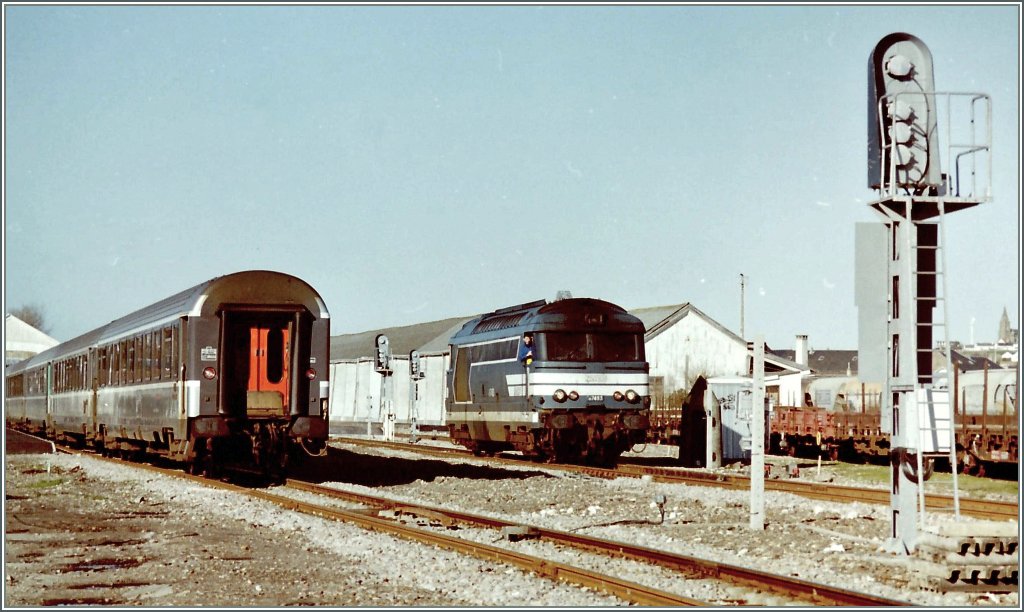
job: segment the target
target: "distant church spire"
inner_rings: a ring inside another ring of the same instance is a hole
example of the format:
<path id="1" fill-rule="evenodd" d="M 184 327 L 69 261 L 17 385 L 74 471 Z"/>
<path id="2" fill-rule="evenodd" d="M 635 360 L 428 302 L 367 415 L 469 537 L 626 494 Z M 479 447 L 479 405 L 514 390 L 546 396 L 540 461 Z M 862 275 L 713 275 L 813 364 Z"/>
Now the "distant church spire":
<path id="1" fill-rule="evenodd" d="M 1005 306 L 1003 311 L 999 326 L 998 341 L 1004 343 L 1013 343 L 1012 331 L 1006 307 Z"/>

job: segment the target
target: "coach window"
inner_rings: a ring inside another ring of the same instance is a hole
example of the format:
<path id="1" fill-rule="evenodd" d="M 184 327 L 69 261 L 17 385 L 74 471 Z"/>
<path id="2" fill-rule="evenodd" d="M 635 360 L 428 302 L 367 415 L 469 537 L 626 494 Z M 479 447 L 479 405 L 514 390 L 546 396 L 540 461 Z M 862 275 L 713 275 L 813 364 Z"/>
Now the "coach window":
<path id="1" fill-rule="evenodd" d="M 137 357 L 136 350 L 136 343 L 134 338 L 127 341 L 127 355 L 126 374 L 125 383 L 133 383 L 135 379 L 135 365 Z"/>
<path id="2" fill-rule="evenodd" d="M 153 380 L 159 380 L 161 377 L 162 369 L 162 360 L 161 356 L 162 342 L 162 335 L 161 330 L 157 330 L 151 333 L 152 339 L 152 351 L 151 374 Z"/>
<path id="3" fill-rule="evenodd" d="M 107 374 L 106 370 L 107 356 L 107 348 L 104 347 L 99 348 L 97 353 L 98 357 L 98 378 L 99 386 L 105 386 L 107 381 L 106 380 Z"/>
<path id="4" fill-rule="evenodd" d="M 140 379 L 147 381 L 151 380 L 152 362 L 152 338 L 150 333 L 145 333 L 142 337 L 142 348 L 143 348 L 141 364 L 142 364 L 142 371 Z"/>
<path id="5" fill-rule="evenodd" d="M 119 352 L 120 356 L 119 363 L 119 369 L 118 380 L 121 385 L 127 384 L 128 380 L 128 340 L 123 340 L 119 342 Z"/>
<path id="6" fill-rule="evenodd" d="M 161 333 L 158 329 L 149 334 L 152 345 L 151 347 L 150 364 L 150 375 L 152 380 L 159 380 L 162 368 L 162 365 L 160 359 Z"/>
<path id="7" fill-rule="evenodd" d="M 111 384 L 116 386 L 121 384 L 122 351 L 121 343 L 116 343 L 112 346 L 113 358 L 112 356 Z"/>
<path id="8" fill-rule="evenodd" d="M 136 336 L 133 341 L 135 348 L 135 358 L 134 367 L 132 372 L 133 382 L 142 382 L 143 358 L 143 344 L 141 336 Z"/>
<path id="9" fill-rule="evenodd" d="M 117 366 L 115 362 L 116 350 L 116 344 L 112 344 L 107 346 L 108 362 L 108 375 L 107 379 L 109 385 L 116 385 Z"/>
<path id="10" fill-rule="evenodd" d="M 143 336 L 141 335 L 135 338 L 136 353 L 136 357 L 134 373 L 134 380 L 137 382 L 142 382 L 143 378 L 144 365 L 144 349 Z"/>
<path id="11" fill-rule="evenodd" d="M 174 366 L 174 328 L 168 327 L 163 329 L 162 333 L 163 355 L 163 377 L 167 379 L 174 379 L 174 374 L 173 370 Z"/>

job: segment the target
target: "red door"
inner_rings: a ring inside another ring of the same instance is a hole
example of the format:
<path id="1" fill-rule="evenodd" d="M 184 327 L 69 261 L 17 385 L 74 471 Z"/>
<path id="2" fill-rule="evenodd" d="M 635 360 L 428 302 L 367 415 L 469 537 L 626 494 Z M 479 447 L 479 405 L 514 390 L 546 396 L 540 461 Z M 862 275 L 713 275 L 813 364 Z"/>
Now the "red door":
<path id="1" fill-rule="evenodd" d="M 280 395 L 283 412 L 288 413 L 290 374 L 289 368 L 290 358 L 290 331 L 286 328 L 253 326 L 250 330 L 249 374 L 247 391 L 265 397 L 276 392 Z"/>

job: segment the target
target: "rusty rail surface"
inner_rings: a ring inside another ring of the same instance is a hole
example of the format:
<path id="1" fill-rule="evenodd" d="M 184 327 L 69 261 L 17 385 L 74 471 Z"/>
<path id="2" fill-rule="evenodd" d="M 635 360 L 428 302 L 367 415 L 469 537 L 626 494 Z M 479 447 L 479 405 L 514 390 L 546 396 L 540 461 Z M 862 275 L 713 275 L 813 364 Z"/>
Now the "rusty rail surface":
<path id="1" fill-rule="evenodd" d="M 536 536 L 558 544 L 636 560 L 679 571 L 691 577 L 709 578 L 774 592 L 818 605 L 849 606 L 904 606 L 908 603 L 877 596 L 701 558 L 626 543 L 523 524 L 461 511 L 394 500 L 377 496 L 341 490 L 289 478 L 286 485 L 295 489 L 385 509 L 394 509 L 403 513 L 414 514 L 440 521 L 462 523 L 497 529 L 508 527 L 528 527 Z"/>
<path id="2" fill-rule="evenodd" d="M 707 486 L 746 490 L 750 488 L 750 477 L 736 475 L 726 475 L 684 468 L 672 468 L 641 466 L 624 464 L 615 469 L 566 464 L 542 464 L 546 468 L 581 473 L 607 479 L 648 476 L 660 482 Z M 857 487 L 785 480 L 765 480 L 765 489 L 790 493 L 809 498 L 846 503 L 856 502 L 883 505 L 890 504 L 890 492 L 886 489 Z M 993 500 L 983 500 L 961 497 L 959 501 L 961 514 L 987 520 L 1019 520 L 1020 510 L 1018 503 Z M 358 438 L 332 438 L 333 441 L 369 447 L 382 447 L 437 456 L 473 456 L 465 449 L 432 446 Z M 925 500 L 925 510 L 952 512 L 954 507 L 953 497 L 948 495 L 926 495 Z M 520 464 L 528 460 L 506 457 L 492 457 L 487 460 Z"/>

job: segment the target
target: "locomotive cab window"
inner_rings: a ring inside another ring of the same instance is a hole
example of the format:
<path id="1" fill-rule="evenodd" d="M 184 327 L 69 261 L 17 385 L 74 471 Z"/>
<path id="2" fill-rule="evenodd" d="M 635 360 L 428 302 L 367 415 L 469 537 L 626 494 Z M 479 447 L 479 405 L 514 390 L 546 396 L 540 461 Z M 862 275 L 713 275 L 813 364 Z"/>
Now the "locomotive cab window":
<path id="1" fill-rule="evenodd" d="M 551 361 L 602 362 L 624 362 L 643 361 L 644 357 L 642 337 L 638 334 L 630 333 L 617 333 L 599 334 L 580 332 L 549 332 L 536 333 L 536 342 L 540 360 Z"/>

